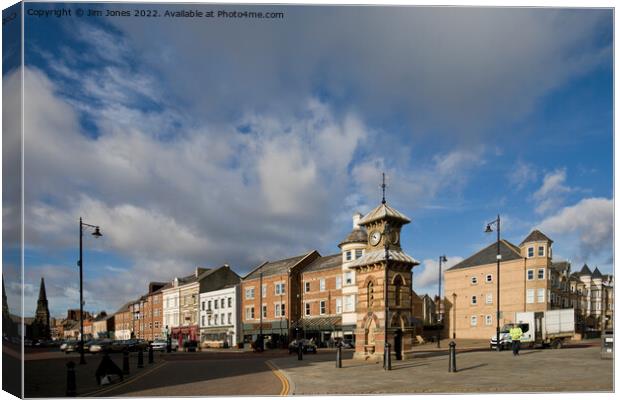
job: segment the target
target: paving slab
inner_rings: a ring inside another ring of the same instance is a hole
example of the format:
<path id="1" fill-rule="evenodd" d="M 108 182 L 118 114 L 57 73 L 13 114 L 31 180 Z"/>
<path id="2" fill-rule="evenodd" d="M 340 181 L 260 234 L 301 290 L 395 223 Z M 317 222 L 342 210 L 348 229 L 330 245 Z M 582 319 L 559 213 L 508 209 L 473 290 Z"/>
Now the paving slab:
<path id="1" fill-rule="evenodd" d="M 334 354 L 307 355 L 302 362 L 295 357 L 273 359 L 272 363 L 288 378 L 291 388 L 291 394 L 306 395 L 406 393 L 470 393 L 555 392 L 613 392 L 613 359 L 600 359 L 600 347 L 522 350 L 520 356 L 516 357 L 510 352 L 498 352 L 487 350 L 465 352 L 457 355 L 457 373 L 448 373 L 448 355 L 440 352 L 428 352 L 410 360 L 393 361 L 393 371 L 383 371 L 381 363 L 352 360 L 352 352 L 345 352 L 342 369 L 335 368 Z"/>

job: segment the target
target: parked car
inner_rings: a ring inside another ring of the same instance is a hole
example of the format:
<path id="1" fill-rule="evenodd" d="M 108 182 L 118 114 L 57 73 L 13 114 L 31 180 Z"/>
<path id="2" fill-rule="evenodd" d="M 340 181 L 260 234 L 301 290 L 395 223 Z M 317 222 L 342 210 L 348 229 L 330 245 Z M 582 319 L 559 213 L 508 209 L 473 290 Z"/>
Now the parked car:
<path id="1" fill-rule="evenodd" d="M 183 346 L 184 350 L 188 352 L 196 352 L 196 351 L 198 347 L 198 342 L 194 340 L 184 341 Z"/>
<path id="2" fill-rule="evenodd" d="M 109 344 L 108 351 L 111 352 L 122 352 L 126 349 L 126 345 L 124 340 L 114 340 Z"/>
<path id="3" fill-rule="evenodd" d="M 88 348 L 89 353 L 98 353 L 106 351 L 109 351 L 110 348 L 112 343 L 112 340 L 108 339 L 104 339 L 100 340 L 97 340 L 92 342 Z"/>
<path id="4" fill-rule="evenodd" d="M 312 341 L 307 339 L 299 339 L 301 340 L 294 339 L 289 345 L 289 354 L 295 353 L 298 351 L 298 347 L 301 343 L 303 353 L 315 353 L 317 352 L 317 348 L 316 344 Z"/>
<path id="5" fill-rule="evenodd" d="M 161 339 L 157 339 L 151 343 L 151 348 L 152 346 L 154 351 L 162 351 L 162 352 L 166 351 L 166 347 L 167 345 L 166 340 Z M 172 342 L 171 340 L 171 350 L 173 351 L 177 351 L 178 347 L 178 345 L 177 341 L 173 340 Z"/>

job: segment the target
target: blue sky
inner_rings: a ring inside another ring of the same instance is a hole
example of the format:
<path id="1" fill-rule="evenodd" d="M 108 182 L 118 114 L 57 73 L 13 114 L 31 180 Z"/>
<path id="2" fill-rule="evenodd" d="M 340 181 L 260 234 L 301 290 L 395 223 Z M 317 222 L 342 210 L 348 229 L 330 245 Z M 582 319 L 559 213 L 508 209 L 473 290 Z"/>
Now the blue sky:
<path id="1" fill-rule="evenodd" d="M 289 257 L 315 248 L 325 255 L 338 252 L 337 244 L 350 231 L 353 211 L 367 212 L 381 201 L 380 172 L 388 174 L 387 201 L 414 220 L 403 229 L 402 247 L 423 264 L 414 270 L 414 289 L 419 293 L 436 293 L 437 257 L 446 253 L 450 266 L 495 240 L 483 233 L 485 223 L 502 214 L 502 236 L 517 244 L 535 227 L 554 239 L 554 258 L 571 260 L 575 270 L 585 262 L 606 272 L 613 270 L 612 117 L 612 13 L 608 10 L 499 9 L 243 6 L 247 9 L 285 12 L 284 20 L 183 20 L 135 18 L 26 18 L 25 78 L 26 112 L 26 314 L 33 311 L 40 277 L 45 276 L 52 313 L 58 315 L 77 303 L 77 221 L 82 215 L 87 223 L 102 225 L 103 239 L 86 239 L 86 309 L 114 309 L 145 291 L 149 280 L 167 280 L 202 266 L 229 264 L 241 275 L 265 260 Z M 16 79 L 16 70 L 4 64 L 5 93 Z M 159 6 L 159 11 L 182 9 L 181 5 Z M 27 4 L 38 9 L 64 5 Z"/>

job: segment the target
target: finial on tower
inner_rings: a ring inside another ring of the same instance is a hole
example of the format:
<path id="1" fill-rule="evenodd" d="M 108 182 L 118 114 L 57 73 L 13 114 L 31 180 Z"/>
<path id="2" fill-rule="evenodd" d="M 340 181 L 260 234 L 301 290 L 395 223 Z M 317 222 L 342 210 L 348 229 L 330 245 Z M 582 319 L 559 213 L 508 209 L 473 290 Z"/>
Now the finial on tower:
<path id="1" fill-rule="evenodd" d="M 385 196 L 385 190 L 386 186 L 385 181 L 385 173 L 382 173 L 382 186 L 381 184 L 382 192 L 382 204 L 384 204 L 386 203 Z"/>

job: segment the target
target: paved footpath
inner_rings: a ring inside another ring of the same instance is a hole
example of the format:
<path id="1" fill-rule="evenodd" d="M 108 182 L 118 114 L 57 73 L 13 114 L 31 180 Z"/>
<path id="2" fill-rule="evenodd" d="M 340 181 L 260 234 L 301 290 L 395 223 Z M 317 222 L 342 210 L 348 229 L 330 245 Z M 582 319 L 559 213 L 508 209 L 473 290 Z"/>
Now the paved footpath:
<path id="1" fill-rule="evenodd" d="M 515 357 L 509 351 L 499 352 L 485 350 L 464 352 L 457 355 L 457 373 L 448 373 L 448 355 L 441 352 L 425 352 L 410 360 L 393 361 L 393 371 L 384 371 L 380 363 L 353 360 L 351 350 L 344 352 L 343 369 L 335 368 L 334 352 L 305 356 L 302 362 L 295 357 L 274 359 L 272 363 L 287 377 L 291 388 L 290 394 L 308 395 L 392 393 L 456 393 L 477 392 L 481 393 L 522 392 L 593 392 L 597 391 L 608 392 L 613 391 L 613 359 L 600 359 L 600 347 L 582 347 L 578 348 L 521 350 L 521 356 Z"/>

